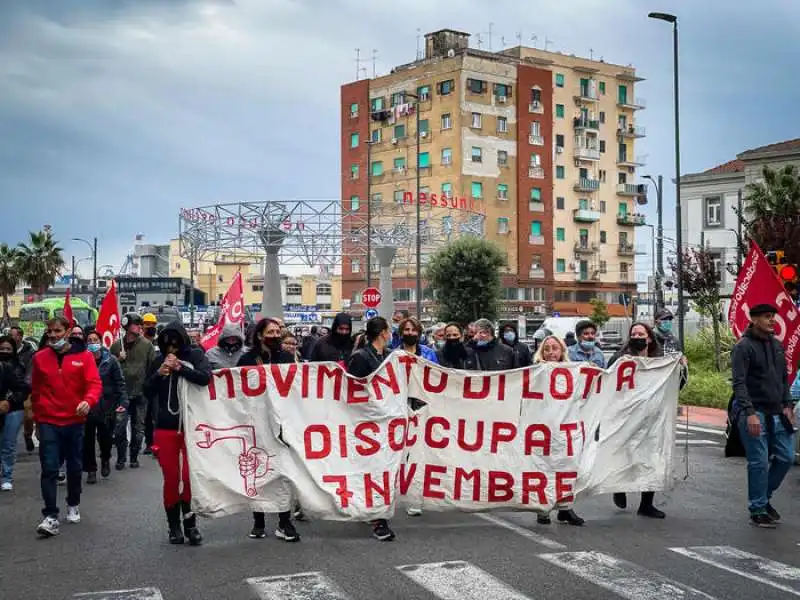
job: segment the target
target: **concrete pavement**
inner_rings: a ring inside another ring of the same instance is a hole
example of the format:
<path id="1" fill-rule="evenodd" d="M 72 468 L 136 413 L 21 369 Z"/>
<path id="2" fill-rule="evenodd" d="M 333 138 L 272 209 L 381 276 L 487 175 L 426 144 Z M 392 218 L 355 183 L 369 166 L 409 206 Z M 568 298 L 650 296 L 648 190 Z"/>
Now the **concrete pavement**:
<path id="1" fill-rule="evenodd" d="M 238 599 L 365 600 L 377 598 L 489 600 L 634 598 L 638 600 L 690 598 L 744 598 L 775 599 L 800 595 L 800 508 L 792 502 L 800 489 L 796 470 L 791 472 L 774 503 L 784 516 L 779 530 L 757 530 L 747 523 L 744 460 L 723 458 L 720 434 L 694 429 L 676 441 L 676 488 L 657 497 L 657 504 L 669 513 L 665 521 L 650 521 L 634 515 L 639 498 L 629 494 L 629 510 L 619 511 L 607 496 L 579 502 L 575 509 L 588 520 L 583 529 L 563 525 L 539 526 L 529 513 L 495 513 L 484 515 L 427 513 L 415 519 L 399 514 L 393 524 L 399 540 L 390 544 L 372 540 L 367 525 L 314 522 L 297 524 L 303 539 L 299 544 L 286 544 L 275 539 L 248 540 L 249 515 L 200 522 L 207 543 L 201 548 L 168 546 L 160 500 L 160 476 L 156 463 L 147 457 L 139 471 L 113 472 L 110 480 L 85 488 L 82 524 L 63 525 L 59 537 L 37 541 L 34 530 L 39 518 L 38 464 L 34 456 L 24 457 L 19 466 L 15 492 L 0 494 L 0 557 L 0 598 L 35 600 L 72 599 Z M 683 452 L 688 446 L 690 478 L 684 480 Z M 683 438 L 719 443 L 681 445 Z"/>

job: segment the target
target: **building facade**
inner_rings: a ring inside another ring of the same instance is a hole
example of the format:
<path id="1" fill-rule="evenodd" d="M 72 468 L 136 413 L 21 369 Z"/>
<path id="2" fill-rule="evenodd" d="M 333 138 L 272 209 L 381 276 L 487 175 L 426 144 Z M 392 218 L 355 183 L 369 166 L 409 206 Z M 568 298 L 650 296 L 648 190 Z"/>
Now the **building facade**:
<path id="1" fill-rule="evenodd" d="M 342 154 L 342 191 L 345 233 L 367 219 L 377 245 L 386 234 L 415 227 L 414 203 L 420 203 L 423 236 L 421 262 L 454 235 L 479 234 L 499 245 L 509 258 L 504 277 L 506 317 L 589 314 L 591 298 L 607 300 L 612 314 L 624 314 L 618 296 L 635 292 L 634 250 L 635 228 L 645 223 L 636 206 L 646 202 L 646 187 L 637 184 L 636 174 L 643 161 L 635 154 L 635 144 L 645 133 L 635 117 L 644 104 L 634 98 L 634 85 L 641 80 L 632 68 L 523 47 L 492 53 L 469 48 L 469 34 L 445 30 L 426 35 L 425 58 L 396 68 L 387 76 L 344 84 L 341 89 Z M 341 294 L 358 307 L 369 269 L 375 274 L 377 265 L 344 238 Z M 415 251 L 400 246 L 392 271 L 396 302 L 412 304 L 415 300 Z"/>

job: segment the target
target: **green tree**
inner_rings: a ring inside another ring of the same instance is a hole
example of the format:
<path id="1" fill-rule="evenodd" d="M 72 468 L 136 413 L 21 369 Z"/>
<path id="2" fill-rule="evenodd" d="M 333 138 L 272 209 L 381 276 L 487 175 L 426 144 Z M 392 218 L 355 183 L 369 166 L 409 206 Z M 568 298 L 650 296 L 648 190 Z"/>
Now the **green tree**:
<path id="1" fill-rule="evenodd" d="M 498 303 L 501 297 L 501 269 L 507 264 L 505 255 L 494 243 L 475 237 L 462 237 L 448 244 L 433 255 L 428 263 L 426 276 L 437 303 L 438 320 L 446 322 L 452 321 L 466 323 L 480 318 L 497 319 Z"/>
<path id="2" fill-rule="evenodd" d="M 10 247 L 5 243 L 0 243 L 0 296 L 3 302 L 2 322 L 9 323 L 9 302 L 8 297 L 14 294 L 20 279 L 19 274 L 19 260 L 20 254 L 17 248 Z"/>
<path id="3" fill-rule="evenodd" d="M 800 214 L 800 172 L 795 165 L 788 165 L 779 169 L 763 168 L 761 182 L 748 184 L 745 188 L 744 216 L 748 234 L 764 251 L 783 249 L 789 262 L 800 263 L 800 224 L 797 219 Z"/>
<path id="4" fill-rule="evenodd" d="M 598 298 L 594 298 L 589 301 L 592 307 L 592 312 L 589 318 L 601 329 L 611 318 L 608 309 L 607 303 L 603 300 Z"/>
<path id="5" fill-rule="evenodd" d="M 50 231 L 46 229 L 39 232 L 30 232 L 29 243 L 19 243 L 19 275 L 31 288 L 34 294 L 41 296 L 54 284 L 56 278 L 65 265 L 62 255 L 62 248 L 58 247 L 58 242 L 54 240 Z"/>

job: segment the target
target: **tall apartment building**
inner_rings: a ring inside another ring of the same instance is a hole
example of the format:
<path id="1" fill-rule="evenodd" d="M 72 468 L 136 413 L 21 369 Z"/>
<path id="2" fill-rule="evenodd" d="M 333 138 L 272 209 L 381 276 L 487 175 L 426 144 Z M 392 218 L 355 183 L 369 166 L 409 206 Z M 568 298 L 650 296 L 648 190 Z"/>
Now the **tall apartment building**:
<path id="1" fill-rule="evenodd" d="M 415 202 L 419 202 L 424 222 L 422 262 L 446 240 L 464 233 L 481 234 L 505 250 L 509 265 L 504 277 L 504 318 L 524 319 L 558 312 L 564 315 L 588 314 L 592 297 L 607 300 L 612 314 L 624 314 L 619 295 L 635 293 L 635 228 L 645 223 L 636 206 L 646 202 L 646 187 L 637 184 L 636 171 L 642 164 L 633 147 L 645 133 L 635 117 L 644 104 L 633 95 L 638 78 L 633 68 L 524 47 L 494 53 L 469 48 L 469 34 L 446 29 L 426 35 L 425 58 L 394 68 L 389 75 L 347 83 L 341 87 L 343 220 L 346 235 L 343 244 L 342 295 L 358 306 L 367 275 L 365 245 L 352 243 L 346 233 L 361 233 L 368 213 L 373 236 L 413 232 Z M 400 249 L 393 275 L 396 302 L 415 301 L 414 247 Z M 416 124 L 419 119 L 419 156 Z"/>

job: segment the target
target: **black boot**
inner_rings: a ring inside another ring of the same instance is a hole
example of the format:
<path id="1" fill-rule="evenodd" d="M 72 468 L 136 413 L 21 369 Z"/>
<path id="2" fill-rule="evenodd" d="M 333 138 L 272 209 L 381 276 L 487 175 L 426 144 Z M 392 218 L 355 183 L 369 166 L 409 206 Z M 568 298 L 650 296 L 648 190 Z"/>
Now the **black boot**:
<path id="1" fill-rule="evenodd" d="M 623 509 L 627 509 L 627 499 L 625 493 L 613 493 L 613 499 L 614 503 L 618 508 Z"/>
<path id="2" fill-rule="evenodd" d="M 565 522 L 571 525 L 576 526 L 584 526 L 585 520 L 574 512 L 574 510 L 570 509 L 564 510 L 559 510 L 557 514 L 557 518 L 559 522 Z"/>
<path id="3" fill-rule="evenodd" d="M 108 478 L 110 475 L 110 461 L 108 460 L 102 460 L 101 463 L 101 476 L 104 478 Z"/>
<path id="4" fill-rule="evenodd" d="M 203 539 L 196 524 L 196 516 L 191 510 L 189 503 L 183 501 L 182 505 L 184 518 L 183 523 L 184 533 L 191 546 L 198 546 L 202 544 Z"/>
<path id="5" fill-rule="evenodd" d="M 637 514 L 641 516 L 658 519 L 664 519 L 666 515 L 664 512 L 654 507 L 653 503 L 654 499 L 654 492 L 642 492 L 640 505 Z"/>
<path id="6" fill-rule="evenodd" d="M 174 505 L 176 506 L 165 508 L 169 530 L 169 544 L 184 544 L 184 536 L 181 529 L 180 516 L 180 505 Z"/>

